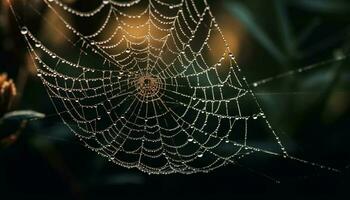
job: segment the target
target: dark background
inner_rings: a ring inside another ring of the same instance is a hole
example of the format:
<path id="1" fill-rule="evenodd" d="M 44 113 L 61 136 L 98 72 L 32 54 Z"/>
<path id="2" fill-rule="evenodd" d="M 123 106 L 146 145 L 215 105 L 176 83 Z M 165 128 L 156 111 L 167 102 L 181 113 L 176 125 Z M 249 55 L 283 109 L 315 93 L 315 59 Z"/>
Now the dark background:
<path id="1" fill-rule="evenodd" d="M 33 110 L 47 114 L 47 118 L 31 121 L 12 145 L 0 149 L 0 199 L 237 199 L 266 198 L 293 199 L 297 198 L 326 199 L 349 199 L 350 138 L 349 134 L 350 114 L 349 72 L 350 18 L 350 2 L 338 0 L 215 0 L 209 1 L 227 40 L 250 83 L 291 71 L 291 74 L 254 88 L 261 104 L 273 126 L 280 135 L 290 154 L 303 159 L 339 169 L 339 173 L 295 161 L 263 155 L 252 156 L 241 161 L 239 165 L 230 165 L 206 174 L 156 176 L 144 174 L 136 170 L 128 170 L 112 164 L 81 145 L 58 118 L 40 81 L 35 75 L 35 69 L 28 59 L 25 45 L 6 1 L 1 1 L 0 14 L 0 72 L 5 72 L 14 79 L 19 93 L 11 110 Z M 298 69 L 303 69 L 314 64 L 314 69 L 298 73 Z M 43 29 L 38 21 L 31 21 L 39 29 Z M 282 181 L 278 185 L 275 180 Z"/>

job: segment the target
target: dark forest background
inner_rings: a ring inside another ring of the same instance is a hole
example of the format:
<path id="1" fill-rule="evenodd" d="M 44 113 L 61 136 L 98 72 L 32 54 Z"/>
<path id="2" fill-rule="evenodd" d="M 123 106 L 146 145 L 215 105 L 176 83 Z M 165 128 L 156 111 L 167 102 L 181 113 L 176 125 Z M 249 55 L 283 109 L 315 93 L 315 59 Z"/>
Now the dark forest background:
<path id="1" fill-rule="evenodd" d="M 1 0 L 0 5 L 0 73 L 5 73 L 14 81 L 0 81 L 0 86 L 6 88 L 1 92 L 0 115 L 16 110 L 31 110 L 36 112 L 25 112 L 18 116 L 0 120 L 0 199 L 243 199 L 257 198 L 262 199 L 294 199 L 298 198 L 325 199 L 349 199 L 350 177 L 350 137 L 349 133 L 350 117 L 350 59 L 349 55 L 350 39 L 350 1 L 344 0 L 214 0 L 209 1 L 227 40 L 232 48 L 243 71 L 250 83 L 291 71 L 291 74 L 254 88 L 263 108 L 291 155 L 338 169 L 340 173 L 275 157 L 261 155 L 247 158 L 238 166 L 230 165 L 206 174 L 157 176 L 151 176 L 135 170 L 128 170 L 110 163 L 81 145 L 57 116 L 46 92 L 36 74 L 33 64 L 29 61 L 25 44 L 6 0 Z M 298 69 L 303 69 L 311 65 L 316 68 L 298 73 Z M 31 21 L 41 30 L 40 21 Z M 267 176 L 282 182 L 278 185 Z M 28 121 L 32 116 L 40 119 Z M 41 113 L 45 113 L 47 117 L 41 118 Z M 16 87 L 16 97 L 12 87 Z M 75 1 L 76 5 L 83 1 Z"/>

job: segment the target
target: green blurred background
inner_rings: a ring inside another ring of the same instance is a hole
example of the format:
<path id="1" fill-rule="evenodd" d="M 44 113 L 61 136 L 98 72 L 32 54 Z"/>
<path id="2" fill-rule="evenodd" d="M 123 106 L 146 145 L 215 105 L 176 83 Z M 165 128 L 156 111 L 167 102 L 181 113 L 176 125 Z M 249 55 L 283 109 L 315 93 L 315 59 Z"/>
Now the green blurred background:
<path id="1" fill-rule="evenodd" d="M 2 0 L 0 10 L 0 72 L 6 72 L 13 79 L 17 89 L 17 95 L 11 102 L 11 108 L 5 112 L 16 110 L 31 110 L 35 111 L 13 119 L 2 120 L 0 124 L 0 199 L 124 199 L 128 198 L 163 199 L 204 199 L 289 198 L 299 197 L 339 199 L 345 194 L 349 199 L 350 138 L 349 132 L 350 116 L 350 60 L 349 56 L 350 38 L 350 2 L 346 0 L 214 0 L 209 1 L 227 40 L 250 83 L 270 78 L 274 79 L 253 89 L 273 126 L 280 135 L 290 155 L 339 169 L 342 173 L 337 173 L 292 161 L 264 156 L 249 158 L 243 161 L 240 166 L 227 166 L 208 174 L 157 176 L 150 176 L 135 170 L 129 170 L 116 166 L 82 146 L 57 116 L 46 92 L 36 74 L 33 64 L 29 61 L 24 41 L 6 1 Z M 45 31 L 38 21 L 32 21 L 39 31 Z M 282 184 L 276 184 L 264 175 L 280 180 Z M 33 115 L 41 119 L 26 121 L 28 115 Z M 43 113 L 47 116 L 42 118 L 38 113 Z M 83 1 L 75 1 L 78 6 Z M 286 73 L 281 78 L 277 75 Z M 312 70 L 304 70 L 311 66 Z"/>

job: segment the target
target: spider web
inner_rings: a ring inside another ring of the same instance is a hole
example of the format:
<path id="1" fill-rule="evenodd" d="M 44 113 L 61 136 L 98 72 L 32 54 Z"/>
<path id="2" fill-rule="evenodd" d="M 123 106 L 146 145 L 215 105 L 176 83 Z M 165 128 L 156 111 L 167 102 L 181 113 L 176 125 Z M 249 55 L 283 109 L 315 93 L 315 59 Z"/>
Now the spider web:
<path id="1" fill-rule="evenodd" d="M 306 163 L 310 162 L 289 156 L 277 135 L 269 123 L 246 79 L 243 75 L 216 21 L 206 0 L 200 2 L 192 0 L 139 0 L 120 2 L 109 0 L 99 1 L 97 6 L 89 11 L 81 11 L 58 0 L 41 0 L 48 11 L 49 9 L 71 34 L 64 37 L 67 51 L 63 52 L 56 47 L 51 47 L 32 33 L 26 26 L 22 26 L 21 30 L 33 58 L 37 64 L 38 75 L 46 88 L 56 110 L 64 122 L 87 147 L 117 164 L 129 168 L 136 168 L 147 173 L 158 174 L 207 172 L 255 153 L 263 153 L 297 160 Z M 67 14 L 85 25 L 80 28 L 68 20 Z M 272 141 L 276 146 L 264 147 L 255 141 Z M 46 20 L 53 28 L 55 25 Z M 325 166 L 310 163 L 324 168 Z"/>

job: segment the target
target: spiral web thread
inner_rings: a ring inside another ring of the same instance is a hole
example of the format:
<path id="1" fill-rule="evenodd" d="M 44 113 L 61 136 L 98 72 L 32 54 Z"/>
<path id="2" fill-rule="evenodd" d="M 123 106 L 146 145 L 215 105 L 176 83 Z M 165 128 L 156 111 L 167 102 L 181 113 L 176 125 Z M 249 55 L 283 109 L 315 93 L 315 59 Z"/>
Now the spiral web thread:
<path id="1" fill-rule="evenodd" d="M 64 38 L 70 50 L 57 53 L 54 47 L 48 47 L 25 26 L 20 29 L 28 44 L 32 57 L 37 62 L 37 71 L 58 113 L 64 122 L 87 147 L 117 164 L 129 168 L 135 168 L 151 174 L 159 174 L 208 172 L 229 163 L 236 163 L 239 159 L 258 152 L 292 159 L 324 168 L 327 167 L 289 156 L 276 133 L 272 128 L 236 62 L 206 0 L 202 2 L 191 0 L 138 0 L 123 2 L 104 0 L 92 11 L 79 11 L 57 0 L 42 0 L 47 9 L 52 12 L 72 35 Z M 268 138 L 272 139 L 277 147 L 263 148 L 250 140 L 261 139 L 262 132 L 269 132 Z M 84 33 L 65 19 L 68 14 L 86 22 L 90 33 Z M 99 27 L 89 26 L 93 18 L 100 18 Z"/>

